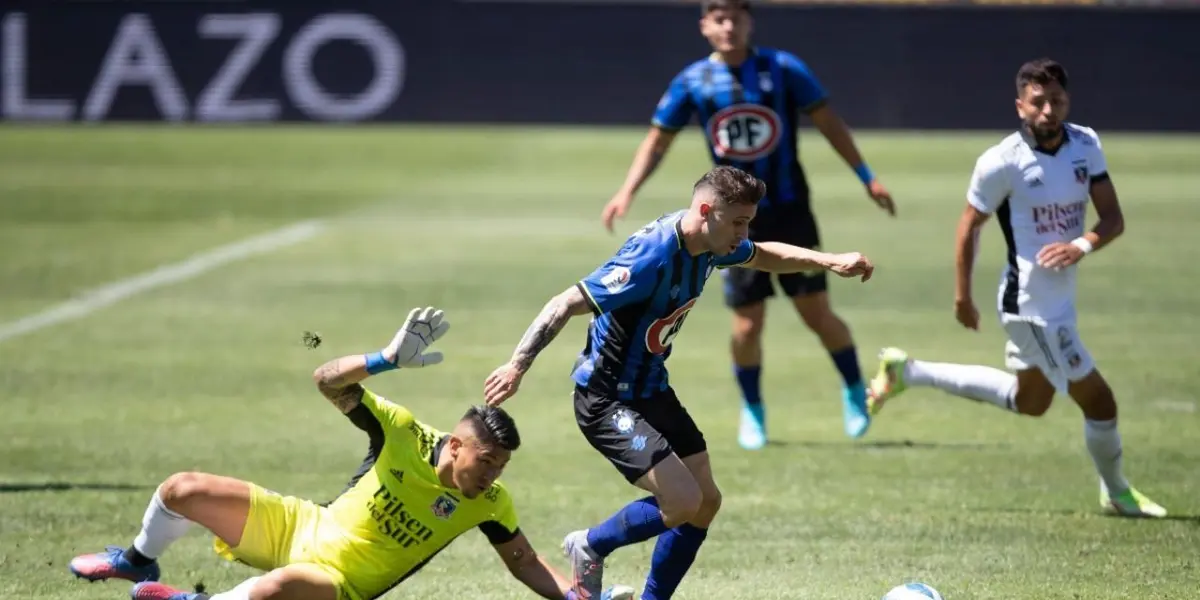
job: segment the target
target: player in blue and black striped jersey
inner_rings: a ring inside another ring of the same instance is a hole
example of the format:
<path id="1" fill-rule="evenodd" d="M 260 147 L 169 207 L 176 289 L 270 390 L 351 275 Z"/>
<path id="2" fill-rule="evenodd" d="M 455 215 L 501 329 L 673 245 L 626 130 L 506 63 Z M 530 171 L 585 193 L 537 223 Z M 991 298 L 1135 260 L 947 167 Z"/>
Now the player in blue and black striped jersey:
<path id="1" fill-rule="evenodd" d="M 870 198 L 894 215 L 893 200 L 860 156 L 848 127 L 829 104 L 827 91 L 805 63 L 789 52 L 750 44 L 752 21 L 748 2 L 737 0 L 703 0 L 700 30 L 713 48 L 712 54 L 685 67 L 670 83 L 654 113 L 650 131 L 638 150 L 624 184 L 603 210 L 603 221 L 611 232 L 614 217 L 623 216 L 633 202 L 634 195 L 664 157 L 678 132 L 695 119 L 703 131 L 712 162 L 744 169 L 767 182 L 767 192 L 751 225 L 750 238 L 755 241 L 780 241 L 812 249 L 820 249 L 819 229 L 810 205 L 808 178 L 798 159 L 798 119 L 805 114 L 862 181 Z M 738 441 L 745 449 L 759 449 L 766 443 L 765 411 L 759 383 L 762 363 L 762 339 L 766 302 L 775 292 L 772 275 L 736 266 L 723 271 L 726 304 L 733 312 L 731 351 L 734 373 L 744 399 Z M 829 353 L 842 378 L 845 432 L 856 439 L 865 434 L 869 425 L 865 386 L 850 328 L 830 308 L 824 271 L 777 275 L 779 287 Z"/>
<path id="2" fill-rule="evenodd" d="M 720 504 L 720 493 L 714 483 L 704 437 L 675 394 L 666 369 L 673 342 L 713 270 L 740 265 L 765 272 L 792 273 L 820 269 L 866 281 L 874 270 L 870 262 L 858 253 L 828 254 L 780 242 L 752 242 L 747 236 L 765 190 L 764 182 L 743 170 L 718 165 L 694 184 L 690 208 L 663 216 L 633 234 L 612 257 L 586 277 L 549 301 L 528 329 L 509 362 L 495 370 L 485 382 L 485 400 L 494 407 L 513 395 L 536 357 L 575 315 L 593 314 L 586 341 L 573 372 L 576 421 L 588 442 L 607 458 L 629 482 L 653 494 L 632 503 L 595 528 L 568 534 L 563 545 L 572 561 L 578 595 L 594 598 L 601 596 L 603 558 L 618 548 L 658 536 L 643 600 L 669 599 L 694 559 Z"/>

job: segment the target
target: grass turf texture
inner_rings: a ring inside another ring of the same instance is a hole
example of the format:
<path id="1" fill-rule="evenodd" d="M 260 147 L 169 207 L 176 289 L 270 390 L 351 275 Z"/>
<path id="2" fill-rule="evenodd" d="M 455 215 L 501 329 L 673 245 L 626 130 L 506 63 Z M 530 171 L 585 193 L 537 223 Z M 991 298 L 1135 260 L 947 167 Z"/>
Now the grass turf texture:
<path id="1" fill-rule="evenodd" d="M 638 225 L 687 202 L 691 183 L 708 167 L 697 133 L 685 134 L 614 237 L 600 227 L 599 210 L 621 181 L 641 130 L 420 128 L 7 128 L 0 139 L 0 323 L 41 310 L 87 289 L 302 219 L 331 218 L 329 230 L 309 241 L 146 293 L 83 318 L 0 344 L 5 413 L 0 422 L 0 598 L 127 598 L 123 582 L 89 585 L 70 577 L 64 566 L 73 555 L 132 540 L 153 487 L 171 472 L 196 469 L 254 480 L 272 489 L 323 500 L 337 493 L 366 451 L 366 439 L 320 397 L 308 376 L 330 356 L 375 350 L 388 341 L 410 307 L 431 304 L 444 308 L 455 327 L 440 344 L 448 362 L 431 370 L 384 374 L 368 383 L 429 422 L 445 428 L 481 395 L 483 377 L 505 359 L 544 301 L 605 260 Z M 774 444 L 759 454 L 740 451 L 735 441 L 739 403 L 727 356 L 728 319 L 715 278 L 676 342 L 672 382 L 707 435 L 725 505 L 678 599 L 875 598 L 906 579 L 928 581 L 950 598 L 1186 598 L 1195 588 L 1200 482 L 1194 477 L 1197 369 L 1193 346 L 1199 320 L 1188 282 L 1200 275 L 1193 260 L 1200 139 L 1107 134 L 1103 139 L 1128 222 L 1126 238 L 1085 260 L 1079 284 L 1082 334 L 1119 396 L 1127 475 L 1176 517 L 1159 523 L 1101 517 L 1095 475 L 1083 445 L 1081 415 L 1065 396 L 1041 419 L 1024 418 L 931 391 L 914 391 L 887 407 L 863 441 L 843 437 L 838 379 L 827 354 L 782 301 L 771 302 L 763 385 Z M 859 143 L 900 206 L 894 221 L 873 207 L 850 171 L 809 131 L 803 148 L 827 249 L 864 251 L 879 265 L 871 283 L 833 282 L 832 300 L 855 332 L 865 373 L 873 374 L 877 347 L 895 343 L 924 358 L 1001 365 L 1003 337 L 991 315 L 1003 243 L 996 224 L 986 226 L 975 286 L 985 328 L 976 334 L 957 327 L 951 311 L 953 233 L 974 159 L 999 134 L 861 133 Z M 582 344 L 586 319 L 578 319 L 542 356 L 508 407 L 517 419 L 525 442 L 505 476 L 535 547 L 566 569 L 557 547 L 565 532 L 595 523 L 638 494 L 583 440 L 573 421 L 568 370 Z M 388 597 L 529 598 L 478 534 L 468 534 Z M 170 550 L 163 562 L 165 583 L 224 591 L 253 572 L 215 557 L 208 533 L 195 530 Z M 618 550 L 609 563 L 607 580 L 642 587 L 652 544 Z M 320 331 L 325 343 L 314 352 L 300 342 L 304 330 Z"/>

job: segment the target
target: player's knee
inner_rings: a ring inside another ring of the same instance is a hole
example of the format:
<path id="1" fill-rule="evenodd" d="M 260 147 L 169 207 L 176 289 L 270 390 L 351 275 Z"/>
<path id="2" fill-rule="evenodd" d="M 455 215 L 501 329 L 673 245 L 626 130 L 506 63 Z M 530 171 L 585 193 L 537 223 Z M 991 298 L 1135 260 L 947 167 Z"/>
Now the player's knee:
<path id="1" fill-rule="evenodd" d="M 1117 415 L 1117 407 L 1114 392 L 1104 379 L 1094 372 L 1080 381 L 1071 382 L 1069 386 L 1070 395 L 1080 407 L 1086 418 L 1094 420 L 1108 420 L 1115 419 Z"/>
<path id="2" fill-rule="evenodd" d="M 706 491 L 702 496 L 699 508 L 691 521 L 695 525 L 706 527 L 711 523 L 719 511 L 722 503 L 722 495 L 719 489 L 714 487 Z"/>
<path id="3" fill-rule="evenodd" d="M 733 328 L 733 336 L 736 341 L 744 343 L 756 341 L 761 338 L 765 320 L 760 304 L 755 308 L 738 309 L 735 313 Z"/>
<path id="4" fill-rule="evenodd" d="M 336 589 L 324 576 L 303 565 L 294 565 L 269 572 L 259 578 L 250 589 L 249 596 L 250 600 L 336 600 L 338 596 Z"/>
<path id="5" fill-rule="evenodd" d="M 207 487 L 207 475 L 195 472 L 179 472 L 168 477 L 159 487 L 158 491 L 160 499 L 167 508 L 183 515 L 188 507 L 197 499 L 203 496 Z"/>
<path id="6" fill-rule="evenodd" d="M 693 479 L 686 484 L 681 482 L 669 491 L 664 490 L 658 498 L 659 506 L 665 525 L 670 528 L 693 521 L 700 511 L 704 503 L 704 497 L 698 485 Z"/>
<path id="7" fill-rule="evenodd" d="M 841 322 L 822 293 L 813 295 L 794 298 L 794 304 L 804 324 L 811 330 L 819 333 L 841 326 Z"/>
<path id="8" fill-rule="evenodd" d="M 1052 403 L 1053 397 L 1053 389 L 1048 391 L 1041 389 L 1026 390 L 1018 387 L 1014 402 L 1019 413 L 1028 416 L 1039 417 L 1045 414 L 1049 409 Z"/>

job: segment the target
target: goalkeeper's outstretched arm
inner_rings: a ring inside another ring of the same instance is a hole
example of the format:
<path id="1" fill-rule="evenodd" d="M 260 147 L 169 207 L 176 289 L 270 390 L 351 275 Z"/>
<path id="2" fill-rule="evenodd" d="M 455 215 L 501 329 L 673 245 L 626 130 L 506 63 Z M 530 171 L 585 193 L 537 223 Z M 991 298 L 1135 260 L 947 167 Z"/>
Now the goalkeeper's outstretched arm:
<path id="1" fill-rule="evenodd" d="M 371 375 L 367 372 L 366 356 L 361 354 L 345 356 L 328 361 L 314 371 L 313 377 L 319 391 L 336 407 L 345 415 L 360 405 L 364 390 L 360 383 Z"/>
<path id="2" fill-rule="evenodd" d="M 433 307 L 411 309 L 404 323 L 387 346 L 380 350 L 369 354 L 344 356 L 327 362 L 316 369 L 313 376 L 319 391 L 344 414 L 349 414 L 360 404 L 365 390 L 359 383 L 371 375 L 400 368 L 418 368 L 438 364 L 444 359 L 440 352 L 426 352 L 429 346 L 444 335 L 450 326 L 442 311 Z"/>

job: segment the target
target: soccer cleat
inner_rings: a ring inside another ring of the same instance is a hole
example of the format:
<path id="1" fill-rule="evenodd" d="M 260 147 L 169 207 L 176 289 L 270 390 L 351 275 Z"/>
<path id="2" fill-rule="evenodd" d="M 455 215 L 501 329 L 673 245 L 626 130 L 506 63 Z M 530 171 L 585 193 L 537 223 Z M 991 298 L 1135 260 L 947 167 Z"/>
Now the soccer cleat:
<path id="1" fill-rule="evenodd" d="M 130 593 L 132 600 L 195 600 L 208 597 L 196 592 L 187 592 L 173 588 L 157 582 L 143 582 L 134 585 Z"/>
<path id="2" fill-rule="evenodd" d="M 69 570 L 76 576 L 93 582 L 111 579 L 122 579 L 136 583 L 150 581 L 157 581 L 160 576 L 160 569 L 156 561 L 142 567 L 135 566 L 124 557 L 124 549 L 116 546 L 109 546 L 104 552 L 82 555 L 71 560 L 68 566 Z"/>
<path id="3" fill-rule="evenodd" d="M 633 600 L 636 591 L 631 587 L 620 585 L 614 585 L 603 592 L 601 596 L 601 600 Z"/>
<path id="4" fill-rule="evenodd" d="M 584 600 L 604 599 L 602 586 L 603 572 L 603 560 L 594 553 L 587 544 L 587 530 L 580 530 L 568 534 L 564 539 L 562 547 L 572 566 L 573 588 Z"/>
<path id="5" fill-rule="evenodd" d="M 739 429 L 738 440 L 741 447 L 747 450 L 757 450 L 762 448 L 766 443 L 765 420 L 763 405 L 755 405 L 743 404 Z"/>
<path id="6" fill-rule="evenodd" d="M 881 350 L 879 370 L 875 377 L 871 380 L 868 392 L 867 405 L 869 414 L 874 415 L 878 413 L 885 402 L 899 395 L 906 389 L 905 376 L 905 369 L 910 359 L 906 352 L 898 348 L 891 347 Z"/>
<path id="7" fill-rule="evenodd" d="M 1154 518 L 1164 517 L 1167 513 L 1166 509 L 1151 500 L 1132 487 L 1120 493 L 1109 495 L 1102 487 L 1100 498 L 1101 507 L 1120 516 Z"/>
<path id="8" fill-rule="evenodd" d="M 843 410 L 845 433 L 852 438 L 860 438 L 865 434 L 870 425 L 870 414 L 868 408 L 868 394 L 862 383 L 852 387 L 843 387 Z"/>

